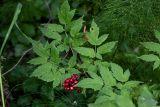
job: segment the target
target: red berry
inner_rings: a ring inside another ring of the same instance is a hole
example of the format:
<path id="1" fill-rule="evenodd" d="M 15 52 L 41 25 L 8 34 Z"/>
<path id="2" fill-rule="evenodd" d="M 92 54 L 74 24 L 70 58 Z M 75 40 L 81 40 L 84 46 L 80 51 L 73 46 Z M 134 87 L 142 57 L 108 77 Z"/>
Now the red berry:
<path id="1" fill-rule="evenodd" d="M 76 80 L 78 79 L 74 77 L 71 79 Z"/>
<path id="2" fill-rule="evenodd" d="M 72 83 L 71 86 L 74 86 L 76 84 Z"/>
<path id="3" fill-rule="evenodd" d="M 70 90 L 74 90 L 74 87 L 70 87 Z"/>
<path id="4" fill-rule="evenodd" d="M 62 85 L 67 86 L 70 84 L 66 83 Z"/>
<path id="5" fill-rule="evenodd" d="M 74 90 L 75 88 L 75 86 L 78 82 L 78 75 L 77 74 L 73 74 L 70 78 L 67 78 L 64 82 L 63 86 L 64 90 Z"/>
<path id="6" fill-rule="evenodd" d="M 70 82 L 73 82 L 75 80 L 71 79 L 70 78 Z"/>
<path id="7" fill-rule="evenodd" d="M 64 87 L 64 90 L 67 90 L 67 87 Z"/>
<path id="8" fill-rule="evenodd" d="M 79 81 L 74 81 L 75 84 L 79 83 L 77 82 Z"/>
<path id="9" fill-rule="evenodd" d="M 78 77 L 78 75 L 77 74 L 73 74 L 71 78 L 73 78 L 77 79 Z"/>
<path id="10" fill-rule="evenodd" d="M 76 91 L 79 93 L 82 91 L 78 90 Z"/>
<path id="11" fill-rule="evenodd" d="M 75 77 L 74 73 L 71 77 L 71 78 L 75 78 Z"/>
<path id="12" fill-rule="evenodd" d="M 66 78 L 65 83 L 68 83 L 70 80 L 71 79 L 67 79 Z"/>

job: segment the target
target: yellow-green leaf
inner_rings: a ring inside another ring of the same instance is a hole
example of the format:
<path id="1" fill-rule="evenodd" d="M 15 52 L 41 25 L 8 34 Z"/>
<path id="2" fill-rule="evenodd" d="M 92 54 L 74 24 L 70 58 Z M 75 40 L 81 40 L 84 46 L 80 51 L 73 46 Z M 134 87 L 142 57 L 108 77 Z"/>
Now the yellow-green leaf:
<path id="1" fill-rule="evenodd" d="M 101 89 L 103 85 L 103 81 L 99 81 L 101 80 L 94 78 L 95 79 L 88 78 L 86 78 L 80 81 L 79 82 L 77 86 L 79 87 L 86 88 L 90 88 L 96 90 L 94 91 L 99 90 Z"/>
<path id="2" fill-rule="evenodd" d="M 116 42 L 109 42 L 107 43 L 106 43 L 101 46 L 97 48 L 97 52 L 100 54 L 105 54 L 111 52 L 112 50 L 115 46 Z"/>
<path id="3" fill-rule="evenodd" d="M 159 43 L 151 42 L 145 42 L 141 43 L 144 47 L 150 51 L 156 52 L 156 53 L 160 54 L 160 44 Z"/>
<path id="4" fill-rule="evenodd" d="M 98 39 L 96 44 L 99 45 L 100 45 L 108 38 L 108 34 L 103 34 L 105 35 L 100 36 Z"/>
<path id="5" fill-rule="evenodd" d="M 55 78 L 54 77 L 54 73 L 52 72 L 56 72 L 56 67 L 53 67 L 53 65 L 51 63 L 48 63 L 44 64 L 40 66 L 36 69 L 34 71 L 31 75 L 31 77 L 36 77 L 44 81 L 49 82 L 53 81 Z M 53 68 L 52 70 L 52 66 Z"/>
<path id="6" fill-rule="evenodd" d="M 49 58 L 46 57 L 36 57 L 38 58 L 34 58 L 27 62 L 34 65 L 38 65 L 47 63 L 47 59 Z"/>
<path id="7" fill-rule="evenodd" d="M 99 64 L 100 73 L 105 84 L 105 85 L 110 86 L 115 86 L 116 85 L 116 81 L 112 74 L 111 70 L 110 72 L 109 69 L 107 67 L 100 65 Z"/>
<path id="8" fill-rule="evenodd" d="M 129 77 L 130 77 L 130 73 L 129 70 L 127 70 L 124 72 L 122 68 L 122 67 L 117 64 L 113 63 L 111 63 L 111 68 L 113 76 L 117 79 L 115 80 L 117 80 L 121 82 L 125 82 L 128 81 Z"/>
<path id="9" fill-rule="evenodd" d="M 143 55 L 139 57 L 141 59 L 148 62 L 151 62 L 159 60 L 159 57 L 157 55 L 151 54 L 147 54 L 149 55 Z"/>
<path id="10" fill-rule="evenodd" d="M 89 58 L 94 58 L 95 57 L 95 53 L 93 49 L 91 48 L 81 47 L 78 47 L 74 48 L 75 51 L 84 56 L 91 57 Z"/>

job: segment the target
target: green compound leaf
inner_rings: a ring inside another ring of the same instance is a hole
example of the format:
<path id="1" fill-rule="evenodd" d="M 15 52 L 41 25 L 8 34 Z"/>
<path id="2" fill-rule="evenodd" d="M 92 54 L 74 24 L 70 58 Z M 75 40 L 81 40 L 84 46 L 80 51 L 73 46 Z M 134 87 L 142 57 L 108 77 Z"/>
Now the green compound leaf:
<path id="1" fill-rule="evenodd" d="M 63 26 L 58 24 L 41 24 L 45 27 L 42 27 L 48 29 L 48 31 L 62 33 L 64 31 Z"/>
<path id="2" fill-rule="evenodd" d="M 36 54 L 42 57 L 48 57 L 49 55 L 49 50 L 43 46 L 43 44 L 38 41 L 36 41 L 32 40 L 33 50 Z"/>
<path id="3" fill-rule="evenodd" d="M 103 45 L 97 48 L 97 53 L 101 54 L 105 54 L 111 52 L 112 50 L 115 46 L 117 42 L 109 42 L 107 43 L 106 43 Z"/>
<path id="4" fill-rule="evenodd" d="M 87 64 L 85 65 L 88 70 L 85 72 L 92 72 L 97 73 L 98 68 L 97 67 L 96 65 Z M 84 62 L 84 64 L 85 64 L 85 63 Z M 90 76 L 91 76 L 91 75 L 90 74 Z"/>
<path id="5" fill-rule="evenodd" d="M 121 87 L 127 89 L 131 89 L 136 87 L 141 83 L 143 82 L 140 81 L 126 81 L 128 82 L 124 82 L 126 83 Z"/>
<path id="6" fill-rule="evenodd" d="M 97 45 L 98 38 L 99 34 L 99 29 L 97 25 L 94 21 L 93 19 L 91 26 L 90 30 L 91 31 L 87 33 L 88 37 L 88 42 L 93 45 Z"/>
<path id="7" fill-rule="evenodd" d="M 117 107 L 117 105 L 111 100 L 107 100 L 109 101 L 106 101 L 102 103 L 97 103 L 89 104 L 88 107 Z M 103 98 L 104 97 L 100 98 L 103 99 Z M 106 96 L 105 95 L 105 97 L 106 97 Z"/>
<path id="8" fill-rule="evenodd" d="M 73 24 L 70 31 L 70 35 L 73 37 L 74 37 L 79 34 L 80 31 L 82 27 L 84 20 L 83 22 L 83 17 L 80 18 L 72 22 Z"/>
<path id="9" fill-rule="evenodd" d="M 158 40 L 160 43 L 160 32 L 156 30 L 153 32 L 155 32 L 155 36 Z"/>
<path id="10" fill-rule="evenodd" d="M 82 46 L 85 42 L 83 38 L 81 37 L 77 38 L 73 38 L 72 41 L 72 45 L 73 47 L 77 47 Z"/>
<path id="11" fill-rule="evenodd" d="M 132 99 L 130 97 L 123 95 L 117 95 L 116 99 L 116 103 L 118 106 L 119 107 L 135 107 L 135 105 L 133 103 Z"/>
<path id="12" fill-rule="evenodd" d="M 108 34 L 105 34 L 101 36 L 98 38 L 99 34 L 99 28 L 93 19 L 90 30 L 90 32 L 87 32 L 88 40 L 88 42 L 92 45 L 100 45 L 108 38 Z"/>
<path id="13" fill-rule="evenodd" d="M 54 72 L 54 79 L 53 84 L 53 88 L 57 87 L 61 82 L 62 80 L 62 76 L 60 72 L 58 71 L 56 72 Z"/>
<path id="14" fill-rule="evenodd" d="M 103 81 L 98 78 L 93 78 L 95 79 L 90 78 L 86 78 L 82 80 L 78 83 L 77 87 L 78 86 L 79 87 L 86 88 L 90 88 L 96 90 L 94 91 L 99 90 L 101 89 L 103 85 Z"/>
<path id="15" fill-rule="evenodd" d="M 65 1 L 62 5 L 58 14 L 59 22 L 62 24 L 66 25 L 70 23 L 75 13 L 75 10 L 70 10 L 70 8 L 69 4 L 67 0 L 65 0 Z"/>
<path id="16" fill-rule="evenodd" d="M 122 68 L 122 66 L 121 68 L 118 64 L 112 63 L 111 64 L 111 68 L 113 75 L 117 80 L 121 82 L 125 82 L 128 81 L 129 77 L 130 77 L 130 73 L 129 70 L 126 70 L 124 73 Z"/>
<path id="17" fill-rule="evenodd" d="M 109 69 L 107 67 L 100 65 L 99 64 L 100 73 L 104 82 L 106 86 L 116 86 L 116 81 L 112 74 L 111 70 L 110 72 Z"/>
<path id="18" fill-rule="evenodd" d="M 44 64 L 40 66 L 36 69 L 34 71 L 31 75 L 31 77 L 37 77 L 37 78 L 47 82 L 50 82 L 54 80 L 55 76 L 54 75 L 54 71 L 55 73 L 57 68 L 54 66 L 52 65 L 54 64 L 49 63 L 45 63 L 47 64 Z"/>
<path id="19" fill-rule="evenodd" d="M 147 86 L 143 86 L 142 88 L 141 86 L 140 95 L 138 98 L 138 102 L 137 100 L 138 104 L 138 107 L 158 107 L 156 106 L 158 102 L 155 100 L 152 94 L 149 90 Z"/>
<path id="20" fill-rule="evenodd" d="M 156 52 L 156 53 L 160 54 L 160 44 L 159 43 L 151 42 L 145 42 L 141 43 L 144 47 L 150 51 Z"/>
<path id="21" fill-rule="evenodd" d="M 91 48 L 81 47 L 77 47 L 73 49 L 75 50 L 75 51 L 82 55 L 87 57 L 94 58 L 95 57 L 95 53 L 93 49 Z"/>
<path id="22" fill-rule="evenodd" d="M 156 60 L 158 61 L 155 61 L 153 66 L 153 70 L 157 69 L 160 65 L 160 60 Z"/>
<path id="23" fill-rule="evenodd" d="M 36 57 L 38 58 L 34 58 L 27 62 L 34 65 L 38 65 L 47 63 L 48 58 L 46 57 Z"/>
<path id="24" fill-rule="evenodd" d="M 50 60 L 55 63 L 58 64 L 60 61 L 59 51 L 56 47 L 55 45 L 52 45 L 50 52 Z"/>
<path id="25" fill-rule="evenodd" d="M 50 30 L 52 29 L 44 28 L 40 28 L 41 32 L 47 37 L 51 39 L 54 39 L 60 41 L 62 39 L 61 35 L 57 32 Z M 54 30 L 56 30 L 55 28 Z M 57 28 L 57 30 L 58 30 L 58 29 Z M 59 28 L 59 30 L 60 30 L 60 29 Z"/>
<path id="26" fill-rule="evenodd" d="M 99 35 L 99 28 L 95 22 L 94 19 L 91 24 L 90 32 L 94 35 L 91 36 L 95 36 L 97 39 Z"/>
<path id="27" fill-rule="evenodd" d="M 100 97 L 99 95 L 95 102 L 95 104 L 100 104 L 110 100 L 109 96 L 110 97 L 111 96 L 102 95 Z"/>
<path id="28" fill-rule="evenodd" d="M 93 78 L 86 78 L 82 80 L 78 83 L 78 87 L 86 88 L 90 88 L 96 90 L 94 91 L 99 90 L 102 88 L 103 84 L 103 80 L 100 78 L 102 77 L 100 77 L 95 73 L 91 71 L 88 71 L 89 75 Z"/>
<path id="29" fill-rule="evenodd" d="M 96 58 L 102 60 L 102 55 L 98 53 L 96 53 Z"/>
<path id="30" fill-rule="evenodd" d="M 70 68 L 66 69 L 68 72 L 68 74 L 72 75 L 75 74 L 79 74 L 80 72 L 78 69 L 74 68 Z"/>
<path id="31" fill-rule="evenodd" d="M 87 71 L 91 78 L 95 78 L 98 79 L 98 80 L 103 82 L 103 79 L 102 81 L 101 77 L 98 76 L 95 72 L 91 71 Z"/>
<path id="32" fill-rule="evenodd" d="M 148 62 L 158 61 L 159 59 L 159 57 L 153 54 L 149 54 L 147 55 L 143 55 L 139 57 L 141 59 Z"/>
<path id="33" fill-rule="evenodd" d="M 96 45 L 100 45 L 108 38 L 108 34 L 103 34 L 105 35 L 100 36 L 97 41 Z"/>
<path id="34" fill-rule="evenodd" d="M 76 64 L 77 57 L 78 56 L 74 55 L 69 59 L 68 63 L 69 67 L 74 67 Z"/>
<path id="35" fill-rule="evenodd" d="M 99 92 L 99 95 L 104 95 L 108 96 L 109 101 L 110 100 L 114 100 L 117 94 L 115 93 L 114 92 L 112 87 L 109 87 L 105 85 Z M 97 104 L 97 101 L 96 102 Z"/>

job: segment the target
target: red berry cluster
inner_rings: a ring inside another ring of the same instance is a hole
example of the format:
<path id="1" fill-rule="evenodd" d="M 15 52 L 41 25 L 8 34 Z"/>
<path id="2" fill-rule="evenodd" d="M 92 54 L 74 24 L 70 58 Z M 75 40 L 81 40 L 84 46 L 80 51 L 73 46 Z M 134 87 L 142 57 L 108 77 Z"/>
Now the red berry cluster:
<path id="1" fill-rule="evenodd" d="M 63 88 L 64 86 L 64 90 L 68 90 L 71 91 L 75 89 L 76 87 L 75 86 L 78 82 L 78 75 L 77 74 L 73 74 L 70 78 L 68 78 L 64 81 Z"/>

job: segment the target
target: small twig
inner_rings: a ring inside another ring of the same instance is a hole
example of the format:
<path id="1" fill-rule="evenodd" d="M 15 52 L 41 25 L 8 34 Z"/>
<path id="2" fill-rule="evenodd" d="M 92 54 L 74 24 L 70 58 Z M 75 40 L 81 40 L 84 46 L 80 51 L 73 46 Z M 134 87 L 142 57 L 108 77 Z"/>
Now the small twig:
<path id="1" fill-rule="evenodd" d="M 68 51 L 63 58 L 64 59 L 68 56 L 69 52 L 70 51 Z"/>
<path id="2" fill-rule="evenodd" d="M 17 66 L 21 61 L 26 54 L 33 49 L 31 48 L 27 50 L 22 54 L 22 55 L 16 64 L 10 69 L 1 75 L 4 76 L 5 75 L 17 67 Z"/>
<path id="3" fill-rule="evenodd" d="M 50 0 L 44 0 L 46 6 L 48 10 L 49 15 L 49 19 L 47 23 L 51 23 L 50 22 L 52 19 L 52 13 L 50 8 L 49 5 Z M 47 3 L 47 1 L 48 1 L 48 2 Z"/>

